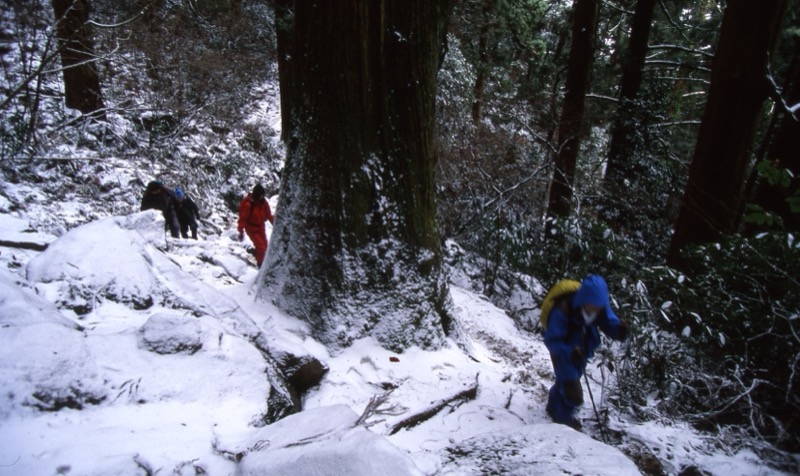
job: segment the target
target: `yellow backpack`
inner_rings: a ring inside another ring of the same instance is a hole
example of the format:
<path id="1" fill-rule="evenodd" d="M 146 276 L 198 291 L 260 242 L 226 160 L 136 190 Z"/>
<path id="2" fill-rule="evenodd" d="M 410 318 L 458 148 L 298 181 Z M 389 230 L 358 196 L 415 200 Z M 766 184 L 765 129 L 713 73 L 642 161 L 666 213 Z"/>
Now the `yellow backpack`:
<path id="1" fill-rule="evenodd" d="M 545 332 L 547 328 L 549 314 L 555 305 L 559 298 L 567 294 L 576 292 L 580 287 L 580 283 L 581 282 L 569 279 L 562 279 L 552 286 L 546 295 L 542 303 L 539 319 L 540 325 Z"/>

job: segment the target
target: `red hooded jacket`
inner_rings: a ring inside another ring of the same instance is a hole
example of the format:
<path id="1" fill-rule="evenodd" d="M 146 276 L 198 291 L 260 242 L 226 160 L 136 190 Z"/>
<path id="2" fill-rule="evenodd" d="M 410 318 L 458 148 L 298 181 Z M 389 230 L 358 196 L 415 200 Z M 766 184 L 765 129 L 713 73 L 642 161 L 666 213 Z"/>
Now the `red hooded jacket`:
<path id="1" fill-rule="evenodd" d="M 258 201 L 253 201 L 252 194 L 248 194 L 240 203 L 237 229 L 240 233 L 246 229 L 253 231 L 263 229 L 267 220 L 274 224 L 274 219 L 270 207 L 265 197 Z"/>

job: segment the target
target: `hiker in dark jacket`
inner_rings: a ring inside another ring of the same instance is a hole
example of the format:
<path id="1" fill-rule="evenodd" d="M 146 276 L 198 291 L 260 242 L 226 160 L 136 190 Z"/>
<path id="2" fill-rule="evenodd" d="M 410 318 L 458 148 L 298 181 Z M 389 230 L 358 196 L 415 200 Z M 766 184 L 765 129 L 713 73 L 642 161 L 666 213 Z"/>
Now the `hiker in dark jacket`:
<path id="1" fill-rule="evenodd" d="M 255 248 L 255 255 L 258 267 L 260 267 L 265 257 L 268 245 L 265 224 L 267 220 L 274 224 L 274 219 L 269 204 L 265 198 L 265 189 L 258 183 L 251 193 L 241 200 L 239 210 L 239 215 L 237 227 L 240 242 L 244 239 L 244 233 L 245 231 L 253 243 Z"/>
<path id="2" fill-rule="evenodd" d="M 615 315 L 609 304 L 608 284 L 598 275 L 590 275 L 582 281 L 576 293 L 565 295 L 550 311 L 544 338 L 544 342 L 550 353 L 555 373 L 555 383 L 550 389 L 546 411 L 553 421 L 579 429 L 581 424 L 575 417 L 576 410 L 583 402 L 583 390 L 579 381 L 584 372 L 588 359 L 592 358 L 600 342 L 599 329 L 614 340 L 623 340 L 627 337 L 629 329 L 627 324 Z"/>
<path id="3" fill-rule="evenodd" d="M 191 238 L 197 240 L 198 219 L 200 218 L 199 209 L 193 200 L 185 194 L 181 188 L 177 187 L 175 190 L 176 203 L 175 208 L 180 228 L 180 233 L 183 238 L 188 238 L 188 231 L 191 230 Z"/>
<path id="4" fill-rule="evenodd" d="M 176 198 L 171 190 L 158 181 L 152 181 L 148 183 L 143 196 L 140 210 L 156 209 L 161 211 L 164 217 L 166 224 L 170 231 L 173 238 L 178 238 L 179 234 L 179 225 L 175 209 Z"/>

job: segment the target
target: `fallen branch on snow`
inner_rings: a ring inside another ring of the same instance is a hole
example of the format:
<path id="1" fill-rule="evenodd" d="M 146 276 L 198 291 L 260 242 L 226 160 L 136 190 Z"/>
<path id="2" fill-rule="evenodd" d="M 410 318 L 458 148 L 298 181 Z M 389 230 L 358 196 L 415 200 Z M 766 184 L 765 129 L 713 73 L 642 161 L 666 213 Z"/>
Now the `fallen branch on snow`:
<path id="1" fill-rule="evenodd" d="M 375 395 L 371 398 L 362 414 L 357 421 L 355 425 L 362 425 L 368 428 L 385 420 L 369 420 L 378 415 L 386 415 L 397 416 L 408 409 L 399 405 L 389 405 L 388 400 L 389 395 L 396 389 L 392 388 L 380 395 Z"/>
<path id="2" fill-rule="evenodd" d="M 47 250 L 48 244 L 44 243 L 31 242 L 27 241 L 16 241 L 0 239 L 0 247 L 5 247 L 21 249 L 26 249 L 38 251 L 42 251 Z"/>
<path id="3" fill-rule="evenodd" d="M 473 400 L 477 397 L 478 383 L 478 374 L 476 374 L 475 383 L 466 389 L 461 391 L 454 395 L 438 402 L 424 410 L 408 417 L 393 425 L 387 434 L 392 435 L 405 428 L 410 428 L 418 425 L 428 420 L 449 405 L 454 404 L 457 406 L 467 401 Z"/>

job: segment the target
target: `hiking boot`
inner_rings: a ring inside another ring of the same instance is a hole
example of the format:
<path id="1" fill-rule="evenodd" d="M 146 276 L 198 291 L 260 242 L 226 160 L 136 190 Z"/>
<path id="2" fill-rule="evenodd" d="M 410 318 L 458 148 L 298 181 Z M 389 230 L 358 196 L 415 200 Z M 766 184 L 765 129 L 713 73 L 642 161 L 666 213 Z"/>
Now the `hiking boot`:
<path id="1" fill-rule="evenodd" d="M 572 418 L 570 422 L 566 424 L 566 425 L 579 432 L 583 431 L 582 430 L 582 424 L 580 420 L 576 418 Z"/>
<path id="2" fill-rule="evenodd" d="M 567 423 L 556 420 L 554 412 L 552 408 L 548 405 L 545 410 L 550 419 L 555 423 L 563 424 L 572 428 L 577 431 L 582 431 L 582 424 L 580 420 L 574 417 Z"/>

